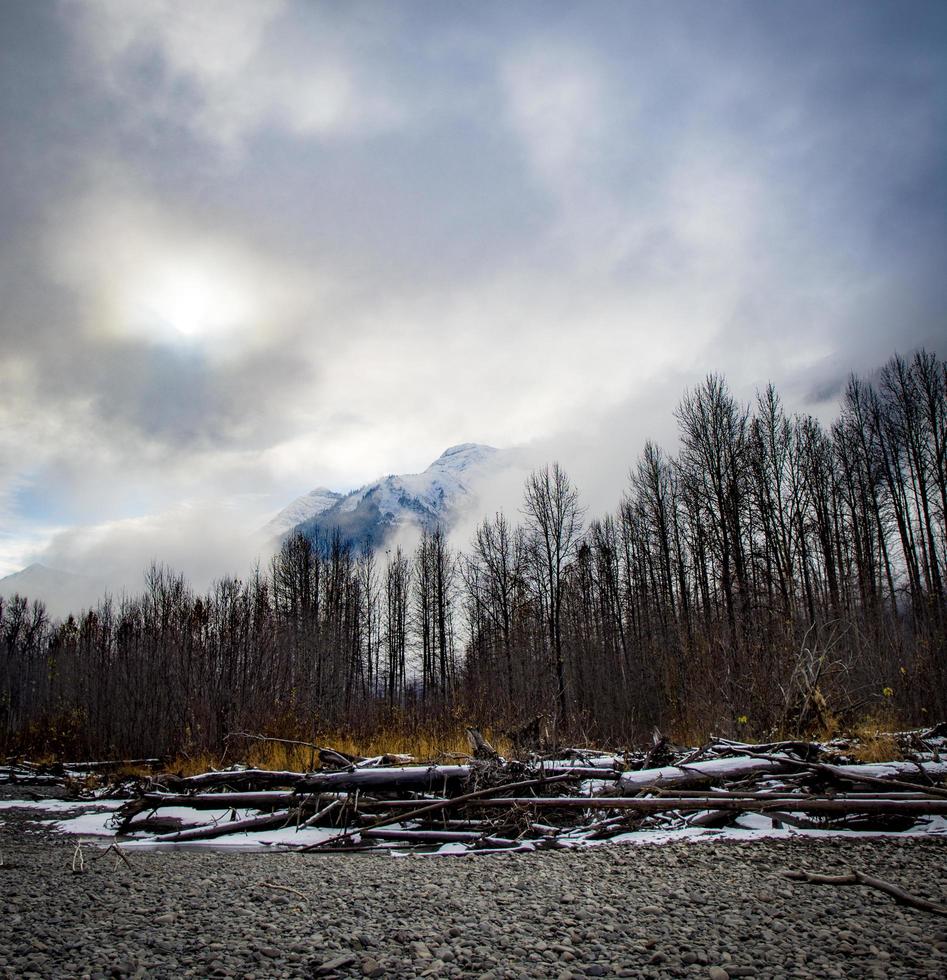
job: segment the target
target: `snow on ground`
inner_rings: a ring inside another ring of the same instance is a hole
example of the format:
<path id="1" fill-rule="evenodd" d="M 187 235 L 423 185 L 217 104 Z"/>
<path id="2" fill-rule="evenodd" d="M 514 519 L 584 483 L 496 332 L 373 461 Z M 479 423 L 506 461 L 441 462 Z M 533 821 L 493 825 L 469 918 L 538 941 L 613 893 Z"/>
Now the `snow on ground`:
<path id="1" fill-rule="evenodd" d="M 101 801 L 44 799 L 36 800 L 7 800 L 0 800 L 0 811 L 8 809 L 38 809 L 50 812 L 62 811 L 67 812 L 74 812 L 79 809 L 88 809 L 92 807 L 113 811 L 118 809 L 128 801 L 124 800 L 105 800 Z"/>
<path id="2" fill-rule="evenodd" d="M 858 831 L 830 829 L 821 830 L 774 827 L 772 819 L 762 814 L 744 814 L 735 819 L 733 826 L 721 829 L 693 827 L 629 831 L 604 840 L 589 840 L 587 830 L 563 831 L 559 839 L 566 847 L 577 848 L 613 844 L 655 845 L 685 840 L 691 842 L 728 840 L 747 842 L 766 839 L 813 838 L 860 838 L 947 837 L 947 817 L 921 817 L 912 829 L 899 832 Z M 81 838 L 87 843 L 115 843 L 114 814 L 125 801 L 0 800 L 0 811 L 16 808 L 37 811 L 36 823 L 56 832 Z M 257 831 L 201 841 L 174 842 L 156 840 L 152 837 L 123 836 L 120 840 L 122 848 L 140 850 L 199 849 L 224 852 L 241 851 L 262 851 L 320 843 L 338 835 L 338 830 L 290 826 L 281 829 Z M 228 821 L 234 812 L 237 819 L 255 815 L 257 811 L 201 810 L 184 807 L 162 808 L 162 815 L 178 817 L 188 825 L 211 824 Z M 433 850 L 431 854 L 448 856 L 470 853 L 464 843 L 450 843 Z M 395 842 L 385 845 L 379 843 L 378 850 L 386 850 L 395 855 L 409 853 Z M 522 850 L 536 850 L 536 841 L 523 843 Z M 510 851 L 482 849 L 477 854 L 506 853 Z M 56 818 L 45 817 L 50 813 L 57 813 Z"/>

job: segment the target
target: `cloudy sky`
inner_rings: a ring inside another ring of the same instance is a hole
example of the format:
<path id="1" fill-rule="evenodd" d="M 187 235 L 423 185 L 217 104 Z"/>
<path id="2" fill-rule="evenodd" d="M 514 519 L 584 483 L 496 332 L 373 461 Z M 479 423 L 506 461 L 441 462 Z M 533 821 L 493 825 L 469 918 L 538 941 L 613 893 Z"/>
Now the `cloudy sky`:
<path id="1" fill-rule="evenodd" d="M 647 436 L 673 440 L 672 410 L 683 387 L 722 370 L 743 398 L 773 379 L 791 407 L 830 416 L 845 375 L 921 345 L 945 354 L 947 284 L 947 7 L 941 2 L 412 2 L 327 3 L 280 0 L 0 0 L 0 576 L 35 560 L 116 580 L 155 556 L 205 575 L 248 560 L 243 536 L 296 495 L 318 484 L 347 489 L 383 473 L 420 470 L 450 444 L 474 440 L 562 459 L 596 510 L 617 502 L 625 472 Z"/>

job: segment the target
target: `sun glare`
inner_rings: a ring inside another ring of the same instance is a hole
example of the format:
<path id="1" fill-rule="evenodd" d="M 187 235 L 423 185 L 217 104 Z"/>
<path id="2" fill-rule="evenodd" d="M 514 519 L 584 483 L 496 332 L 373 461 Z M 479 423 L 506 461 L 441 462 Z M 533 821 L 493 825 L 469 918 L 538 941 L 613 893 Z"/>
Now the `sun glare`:
<path id="1" fill-rule="evenodd" d="M 252 315 L 252 305 L 245 287 L 225 271 L 208 266 L 167 264 L 164 268 L 150 270 L 150 274 L 142 275 L 130 290 L 129 301 L 130 323 L 136 330 L 147 334 L 156 340 L 171 340 L 195 342 L 210 341 L 221 338 L 249 325 Z"/>

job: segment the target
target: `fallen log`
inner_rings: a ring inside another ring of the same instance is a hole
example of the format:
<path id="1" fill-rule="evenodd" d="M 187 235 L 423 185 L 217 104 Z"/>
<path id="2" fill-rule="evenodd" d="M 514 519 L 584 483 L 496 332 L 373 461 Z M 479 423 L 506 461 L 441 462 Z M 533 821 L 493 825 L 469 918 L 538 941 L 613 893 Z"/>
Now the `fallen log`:
<path id="1" fill-rule="evenodd" d="M 308 774 L 295 784 L 297 793 L 314 793 L 361 789 L 410 789 L 424 791 L 442 788 L 447 783 L 455 783 L 468 777 L 473 770 L 470 765 L 443 765 L 439 766 L 419 766 L 399 768 L 370 768 L 347 771 Z"/>
<path id="2" fill-rule="evenodd" d="M 947 791 L 934 786 L 903 780 L 902 776 L 924 776 L 932 781 L 947 778 L 947 763 L 937 762 L 891 762 L 856 765 L 839 765 L 792 760 L 760 753 L 751 753 L 752 758 L 783 761 L 789 766 L 824 774 L 834 779 L 856 784 L 893 786 L 906 790 L 926 793 L 947 798 Z"/>
<path id="3" fill-rule="evenodd" d="M 225 822 L 217 824 L 203 826 L 174 833 L 156 836 L 153 840 L 157 842 L 181 842 L 211 839 L 238 833 L 244 833 L 277 828 L 285 826 L 292 818 L 293 811 L 283 810 L 266 816 Z"/>
<path id="4" fill-rule="evenodd" d="M 327 805 L 309 817 L 298 826 L 305 827 L 318 825 L 319 821 L 327 816 L 343 805 L 342 799 L 336 798 Z"/>
<path id="5" fill-rule="evenodd" d="M 947 905 L 934 903 L 905 891 L 893 883 L 854 870 L 846 875 L 826 875 L 800 871 L 789 870 L 783 872 L 783 876 L 791 880 L 817 884 L 826 884 L 842 886 L 861 884 L 878 889 L 893 897 L 896 902 L 939 915 L 947 917 Z"/>
<path id="6" fill-rule="evenodd" d="M 154 816 L 139 820 L 129 820 L 116 829 L 116 836 L 120 837 L 140 833 L 160 834 L 175 833 L 197 825 L 187 825 L 181 817 L 162 817 Z"/>
<path id="7" fill-rule="evenodd" d="M 671 798 L 688 799 L 701 796 L 706 797 L 742 799 L 783 799 L 787 798 L 798 799 L 828 797 L 824 794 L 802 793 L 798 794 L 792 793 L 788 790 L 722 790 L 706 789 L 672 790 L 662 788 L 655 791 L 655 795 L 661 798 Z M 871 792 L 862 793 L 833 793 L 830 798 L 841 800 L 854 800 L 867 798 L 878 799 L 929 799 L 931 794 L 917 791 L 901 792 Z"/>
<path id="8" fill-rule="evenodd" d="M 818 742 L 795 740 L 789 740 L 755 744 L 731 740 L 719 737 L 713 737 L 709 749 L 718 748 L 737 753 L 765 753 L 792 752 L 806 760 L 815 759 L 824 754 L 827 747 Z"/>
<path id="9" fill-rule="evenodd" d="M 398 842 L 439 844 L 446 843 L 476 843 L 491 847 L 506 847 L 515 846 L 518 842 L 511 839 L 495 837 L 478 831 L 405 830 L 385 829 L 378 828 L 359 831 L 359 836 L 363 839 L 373 839 Z"/>
<path id="10" fill-rule="evenodd" d="M 177 806 L 199 809 L 251 809 L 286 808 L 294 804 L 303 804 L 303 798 L 293 792 L 276 790 L 275 791 L 207 793 L 203 794 L 145 793 L 132 802 L 141 804 L 140 809 L 157 809 L 162 807 Z"/>
<path id="11" fill-rule="evenodd" d="M 564 765 L 543 765 L 542 771 L 549 775 L 561 775 L 568 774 L 582 780 L 597 780 L 608 781 L 619 780 L 624 774 L 616 769 L 598 768 Z"/>
<path id="12" fill-rule="evenodd" d="M 203 789 L 218 787 L 222 788 L 295 786 L 305 779 L 307 774 L 298 772 L 250 769 L 210 772 L 188 777 L 165 775 L 157 777 L 152 781 L 154 785 L 178 790 Z"/>
<path id="13" fill-rule="evenodd" d="M 947 815 L 947 799 L 902 799 L 850 798 L 844 799 L 789 796 L 762 799 L 748 798 L 726 798 L 711 796 L 686 798 L 576 797 L 522 797 L 472 800 L 463 804 L 477 809 L 522 808 L 606 810 L 611 809 L 636 810 L 643 813 L 688 812 L 703 810 L 718 810 L 766 813 L 774 810 L 834 814 L 878 814 L 885 813 L 915 815 Z M 405 815 L 396 819 L 408 819 Z"/>
<path id="14" fill-rule="evenodd" d="M 146 767 L 153 768 L 163 765 L 165 760 L 158 758 L 143 758 L 139 759 L 110 760 L 91 762 L 66 762 L 59 764 L 67 771 L 90 772 L 111 771 L 122 768 L 131 767 Z"/>
<path id="15" fill-rule="evenodd" d="M 520 789 L 572 779 L 571 775 L 542 777 L 489 787 L 452 798 L 439 800 L 399 815 L 381 819 L 363 829 L 370 830 L 443 810 L 473 800 L 515 789 Z M 344 833 L 326 841 L 305 846 L 300 850 L 307 852 L 321 847 L 334 845 L 342 841 L 350 841 L 353 833 Z"/>
<path id="16" fill-rule="evenodd" d="M 708 760 L 676 766 L 667 766 L 654 769 L 645 769 L 622 773 L 618 780 L 618 790 L 623 793 L 637 793 L 650 788 L 669 788 L 705 784 L 709 782 L 784 772 L 786 768 L 781 761 L 771 761 L 765 758 L 744 757 Z"/>
<path id="17" fill-rule="evenodd" d="M 900 782 L 900 777 L 922 774 L 932 780 L 947 778 L 947 763 L 924 762 L 920 763 L 895 762 L 865 765 L 832 765 L 806 762 L 786 757 L 759 753 L 748 753 L 737 757 L 709 760 L 688 764 L 622 773 L 618 781 L 619 792 L 634 793 L 649 789 L 678 788 L 686 786 L 741 779 L 751 776 L 786 774 L 800 769 L 822 772 L 837 779 L 869 785 L 883 784 L 947 797 L 947 791 L 917 783 Z"/>

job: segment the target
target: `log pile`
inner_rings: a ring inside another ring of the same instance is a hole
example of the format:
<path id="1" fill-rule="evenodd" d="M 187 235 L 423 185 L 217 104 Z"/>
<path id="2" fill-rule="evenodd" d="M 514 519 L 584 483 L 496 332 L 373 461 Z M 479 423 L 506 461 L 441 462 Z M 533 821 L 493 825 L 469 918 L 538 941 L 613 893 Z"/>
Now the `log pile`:
<path id="1" fill-rule="evenodd" d="M 94 761 L 90 762 L 59 762 L 38 764 L 13 756 L 0 762 L 0 786 L 53 787 L 76 785 L 91 779 L 115 781 L 116 774 L 128 770 L 147 770 L 153 773 L 158 771 L 165 762 L 158 758 Z"/>
<path id="2" fill-rule="evenodd" d="M 550 757 L 506 760 L 480 746 L 465 762 L 419 764 L 402 756 L 368 760 L 331 754 L 322 768 L 309 772 L 276 772 L 240 767 L 188 777 L 159 775 L 142 783 L 115 816 L 116 834 L 168 845 L 251 836 L 253 840 L 315 853 L 374 849 L 446 849 L 458 853 L 567 847 L 647 831 L 694 831 L 732 826 L 902 832 L 947 819 L 947 739 L 938 729 L 912 735 L 915 750 L 902 760 L 860 765 L 840 743 L 786 742 L 751 745 L 717 738 L 698 749 L 660 748 L 673 759 L 666 765 L 644 767 L 656 757 L 654 751 L 617 756 L 591 750 L 569 750 Z"/>

